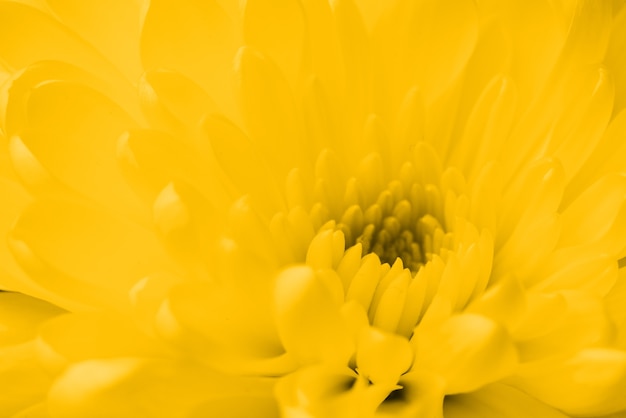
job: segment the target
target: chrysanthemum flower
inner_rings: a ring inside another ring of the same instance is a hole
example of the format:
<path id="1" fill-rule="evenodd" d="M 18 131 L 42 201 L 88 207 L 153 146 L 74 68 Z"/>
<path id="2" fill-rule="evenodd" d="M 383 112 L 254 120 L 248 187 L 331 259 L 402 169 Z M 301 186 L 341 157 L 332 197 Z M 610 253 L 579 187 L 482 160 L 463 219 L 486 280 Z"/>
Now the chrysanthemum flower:
<path id="1" fill-rule="evenodd" d="M 626 277 L 622 266 L 626 249 L 626 8 L 620 0 L 464 0 L 452 1 L 406 0 L 193 0 L 165 1 L 0 0 L 0 140 L 0 229 L 7 238 L 0 247 L 0 299 L 0 417 L 332 417 L 625 417 L 626 411 Z"/>

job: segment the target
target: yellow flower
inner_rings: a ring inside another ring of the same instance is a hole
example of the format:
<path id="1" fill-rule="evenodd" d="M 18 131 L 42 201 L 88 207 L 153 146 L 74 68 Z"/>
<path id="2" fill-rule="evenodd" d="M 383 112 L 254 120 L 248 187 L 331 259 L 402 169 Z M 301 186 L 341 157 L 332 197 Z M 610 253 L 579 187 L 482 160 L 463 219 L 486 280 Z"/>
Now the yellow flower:
<path id="1" fill-rule="evenodd" d="M 208 0 L 153 1 L 0 0 L 0 159 L 0 228 L 7 238 L 0 247 L 0 290 L 0 336 L 0 415 L 10 417 L 364 417 L 625 417 L 626 405 L 626 258 L 626 7 L 619 0 L 463 0 L 444 2 L 421 0 Z"/>

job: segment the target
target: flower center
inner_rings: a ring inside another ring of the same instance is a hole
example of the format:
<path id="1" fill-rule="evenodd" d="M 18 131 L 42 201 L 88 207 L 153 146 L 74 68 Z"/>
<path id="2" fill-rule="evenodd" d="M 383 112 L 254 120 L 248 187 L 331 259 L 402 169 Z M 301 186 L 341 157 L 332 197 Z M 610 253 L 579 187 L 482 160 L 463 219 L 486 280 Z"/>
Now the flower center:
<path id="1" fill-rule="evenodd" d="M 372 253 L 378 254 L 381 262 L 391 265 L 400 257 L 404 266 L 414 274 L 426 263 L 432 259 L 433 254 L 439 254 L 443 250 L 452 248 L 452 234 L 446 231 L 440 219 L 444 216 L 438 208 L 442 207 L 439 190 L 433 185 L 424 186 L 419 183 L 404 185 L 398 181 L 393 181 L 379 195 L 377 200 L 364 211 L 356 204 L 347 209 L 337 227 L 343 231 L 346 237 L 346 250 L 359 242 L 362 246 L 363 256 Z"/>

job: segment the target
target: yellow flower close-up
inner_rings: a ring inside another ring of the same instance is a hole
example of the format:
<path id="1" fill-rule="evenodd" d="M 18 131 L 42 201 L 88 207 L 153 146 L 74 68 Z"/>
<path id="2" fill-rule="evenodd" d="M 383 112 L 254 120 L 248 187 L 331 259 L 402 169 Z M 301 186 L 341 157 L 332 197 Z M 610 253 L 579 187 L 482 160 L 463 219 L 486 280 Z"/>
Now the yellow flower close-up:
<path id="1" fill-rule="evenodd" d="M 0 0 L 0 397 L 0 417 L 15 418 L 562 418 L 569 417 L 626 418 L 626 0 Z"/>

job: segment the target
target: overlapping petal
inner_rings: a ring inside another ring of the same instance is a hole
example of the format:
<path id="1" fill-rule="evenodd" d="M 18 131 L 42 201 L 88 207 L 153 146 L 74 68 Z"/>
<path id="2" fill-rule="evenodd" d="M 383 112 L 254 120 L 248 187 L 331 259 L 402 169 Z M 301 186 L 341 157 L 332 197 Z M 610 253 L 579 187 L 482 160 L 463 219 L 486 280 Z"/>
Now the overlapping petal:
<path id="1" fill-rule="evenodd" d="M 74 0 L 0 0 L 0 231 L 0 289 L 22 293 L 0 292 L 0 415 L 20 417 L 234 417 L 253 416 L 311 418 L 598 416 L 621 417 L 626 409 L 626 318 L 623 313 L 626 222 L 624 75 L 624 7 L 620 1 L 496 1 L 248 0 L 118 1 L 96 4 Z"/>

